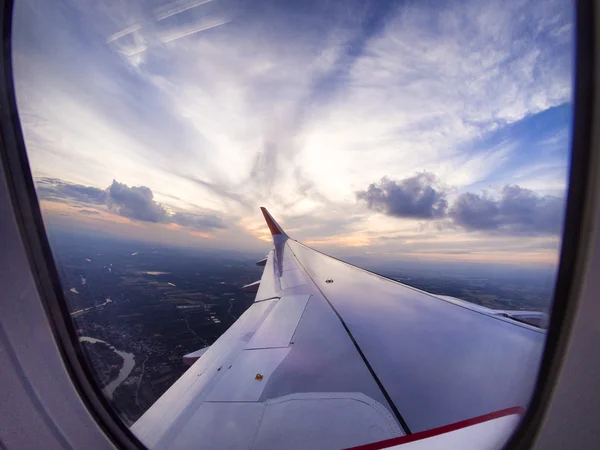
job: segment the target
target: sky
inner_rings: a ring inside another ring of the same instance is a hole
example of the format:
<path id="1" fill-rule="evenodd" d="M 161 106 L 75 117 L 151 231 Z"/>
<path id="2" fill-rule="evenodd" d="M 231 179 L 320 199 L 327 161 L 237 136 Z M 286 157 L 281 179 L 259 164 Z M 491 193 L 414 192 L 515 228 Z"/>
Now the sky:
<path id="1" fill-rule="evenodd" d="M 339 257 L 363 257 L 383 261 L 457 261 L 542 266 L 556 265 L 564 211 L 571 138 L 574 31 L 572 2 L 556 0 L 516 1 L 371 1 L 181 0 L 173 1 L 17 0 L 13 15 L 13 62 L 18 109 L 44 219 L 50 227 L 100 232 L 147 241 L 214 249 L 269 250 L 269 236 L 258 207 L 266 206 L 291 237 Z"/>

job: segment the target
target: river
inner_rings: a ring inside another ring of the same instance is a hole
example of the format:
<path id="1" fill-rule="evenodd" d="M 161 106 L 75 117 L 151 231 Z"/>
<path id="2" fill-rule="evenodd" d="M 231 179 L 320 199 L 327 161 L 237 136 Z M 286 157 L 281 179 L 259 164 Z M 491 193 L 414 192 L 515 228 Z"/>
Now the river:
<path id="1" fill-rule="evenodd" d="M 114 347 L 106 342 L 92 337 L 80 337 L 79 340 L 94 343 L 99 342 L 105 344 L 122 357 L 124 361 L 124 363 L 117 377 L 103 388 L 103 393 L 109 398 L 111 398 L 116 388 L 129 376 L 135 365 L 134 355 L 133 354 L 118 350 Z"/>
<path id="2" fill-rule="evenodd" d="M 80 315 L 84 313 L 106 305 L 112 302 L 110 298 L 106 298 L 104 303 L 90 307 L 83 309 L 77 310 L 70 313 L 71 316 L 74 317 L 78 315 Z M 79 293 L 75 288 L 71 288 L 70 291 L 79 294 Z"/>

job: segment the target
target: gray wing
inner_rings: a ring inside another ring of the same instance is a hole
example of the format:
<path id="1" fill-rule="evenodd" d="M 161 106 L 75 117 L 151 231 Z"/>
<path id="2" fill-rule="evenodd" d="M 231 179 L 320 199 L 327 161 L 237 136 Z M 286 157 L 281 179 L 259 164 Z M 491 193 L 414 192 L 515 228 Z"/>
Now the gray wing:
<path id="1" fill-rule="evenodd" d="M 210 348 L 190 357 L 196 360 L 190 368 L 131 428 L 149 448 L 336 448 L 351 447 L 435 428 L 517 406 L 525 406 L 536 378 L 544 333 L 539 328 L 511 319 L 507 313 L 470 305 L 457 299 L 438 297 L 366 271 L 320 253 L 289 238 L 263 207 L 263 213 L 273 237 L 274 247 L 266 259 L 261 283 L 248 286 L 257 290 L 255 302 Z"/>

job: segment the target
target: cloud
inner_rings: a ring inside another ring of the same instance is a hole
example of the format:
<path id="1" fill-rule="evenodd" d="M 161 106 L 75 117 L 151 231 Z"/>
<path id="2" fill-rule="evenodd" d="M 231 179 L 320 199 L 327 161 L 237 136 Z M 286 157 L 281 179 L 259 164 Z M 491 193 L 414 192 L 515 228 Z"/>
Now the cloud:
<path id="1" fill-rule="evenodd" d="M 137 187 L 135 186 L 130 187 L 113 179 L 112 185 L 108 189 L 109 196 L 107 204 L 110 209 L 115 209 L 121 216 L 142 221 L 158 223 L 159 222 L 167 222 L 168 216 L 166 209 L 154 200 L 152 191 L 148 187 L 142 186 Z"/>
<path id="2" fill-rule="evenodd" d="M 134 186 L 130 187 L 114 180 L 110 186 L 104 190 L 99 188 L 71 183 L 55 178 L 36 178 L 36 188 L 38 197 L 42 200 L 64 203 L 75 203 L 79 205 L 102 205 L 107 207 L 110 211 L 119 215 L 136 221 L 168 224 L 172 223 L 185 227 L 200 230 L 227 228 L 223 219 L 217 215 L 203 212 L 170 211 L 163 205 L 154 200 L 154 195 L 151 189 L 145 186 Z M 79 209 L 78 213 L 90 216 L 100 214 L 97 210 Z"/>
<path id="3" fill-rule="evenodd" d="M 357 199 L 366 202 L 368 208 L 391 217 L 432 220 L 449 218 L 452 225 L 468 231 L 500 232 L 506 234 L 559 234 L 562 227 L 565 205 L 563 197 L 547 195 L 543 196 L 517 185 L 505 185 L 499 198 L 494 198 L 485 193 L 478 194 L 470 192 L 463 193 L 454 199 L 450 208 L 446 197 L 447 191 L 436 186 L 436 175 L 429 173 L 423 173 L 397 181 L 384 177 L 377 183 L 370 184 L 368 189 L 356 193 Z"/>
<path id="4" fill-rule="evenodd" d="M 211 229 L 222 229 L 226 227 L 222 219 L 214 214 L 210 214 L 189 212 L 181 212 L 169 213 L 165 207 L 159 203 L 155 201 L 152 190 L 145 186 L 134 186 L 130 187 L 113 179 L 112 185 L 107 190 L 109 194 L 107 204 L 111 209 L 115 209 L 119 215 L 129 218 L 142 221 L 158 223 L 174 223 L 181 226 L 200 230 Z"/>
<path id="5" fill-rule="evenodd" d="M 457 224 L 469 230 L 489 230 L 498 228 L 497 218 L 499 211 L 499 207 L 496 201 L 486 197 L 485 195 L 480 195 L 467 192 L 459 196 L 453 205 L 450 214 Z"/>
<path id="6" fill-rule="evenodd" d="M 359 191 L 356 194 L 357 199 L 366 201 L 368 208 L 390 216 L 420 219 L 427 219 L 440 218 L 445 216 L 448 205 L 445 192 L 433 187 L 435 175 L 425 172 L 414 176 L 397 181 L 384 177 L 377 183 L 370 184 L 367 190 Z"/>
<path id="7" fill-rule="evenodd" d="M 514 185 L 508 185 L 504 187 L 500 199 L 495 200 L 483 194 L 463 193 L 456 199 L 448 214 L 455 224 L 469 230 L 500 231 L 515 234 L 523 233 L 546 234 L 559 234 L 562 227 L 565 206 L 564 199 L 553 196 L 540 196 L 530 190 Z"/>
<path id="8" fill-rule="evenodd" d="M 54 201 L 65 202 L 69 200 L 81 203 L 100 205 L 105 204 L 107 197 L 106 191 L 98 188 L 65 182 L 56 178 L 43 177 L 36 179 L 36 187 L 38 195 L 40 199 Z"/>

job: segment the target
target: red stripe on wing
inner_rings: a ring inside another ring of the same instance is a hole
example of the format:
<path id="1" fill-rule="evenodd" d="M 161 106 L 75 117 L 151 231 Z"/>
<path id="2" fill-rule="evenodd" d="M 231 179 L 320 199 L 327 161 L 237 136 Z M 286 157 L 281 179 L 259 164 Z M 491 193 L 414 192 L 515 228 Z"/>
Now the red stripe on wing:
<path id="1" fill-rule="evenodd" d="M 354 447 L 347 450 L 378 450 L 387 448 L 398 445 L 416 441 L 436 436 L 481 423 L 503 417 L 522 413 L 523 408 L 517 406 L 497 411 L 451 424 L 412 434 Z"/>

